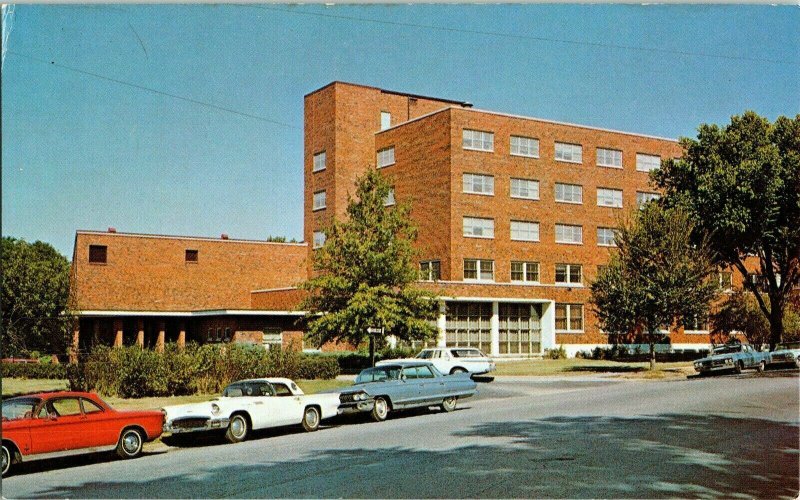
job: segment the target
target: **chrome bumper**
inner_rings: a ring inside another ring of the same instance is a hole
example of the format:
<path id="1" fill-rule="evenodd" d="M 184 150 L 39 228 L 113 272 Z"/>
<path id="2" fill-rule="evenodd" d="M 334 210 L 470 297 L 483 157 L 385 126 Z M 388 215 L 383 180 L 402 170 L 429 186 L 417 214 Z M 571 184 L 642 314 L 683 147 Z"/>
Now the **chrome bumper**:
<path id="1" fill-rule="evenodd" d="M 338 414 L 350 414 L 373 411 L 372 410 L 374 407 L 374 400 L 364 400 L 366 401 L 353 402 L 341 404 L 338 408 Z"/>
<path id="2" fill-rule="evenodd" d="M 181 419 L 176 419 L 165 423 L 163 427 L 163 433 L 178 434 L 196 432 L 204 432 L 225 429 L 229 426 L 229 418 L 210 418 L 201 426 L 190 426 L 174 425 L 180 422 Z"/>

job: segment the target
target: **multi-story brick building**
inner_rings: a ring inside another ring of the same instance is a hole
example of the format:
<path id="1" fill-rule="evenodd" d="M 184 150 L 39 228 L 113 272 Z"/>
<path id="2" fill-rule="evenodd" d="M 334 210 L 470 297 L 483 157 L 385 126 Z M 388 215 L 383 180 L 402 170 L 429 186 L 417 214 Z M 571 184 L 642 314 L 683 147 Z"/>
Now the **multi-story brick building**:
<path id="1" fill-rule="evenodd" d="M 189 274 L 196 264 L 130 261 L 130 249 L 124 258 L 127 270 L 118 275 L 87 264 L 91 245 L 101 234 L 81 231 L 76 239 L 75 269 L 93 269 L 76 279 L 79 312 L 89 303 L 102 303 L 111 295 L 128 298 L 117 304 L 159 311 L 190 311 L 199 318 L 205 309 L 242 309 L 214 318 L 271 318 L 262 325 L 285 325 L 302 298 L 295 285 L 311 273 L 312 253 L 325 242 L 324 227 L 335 217 L 342 217 L 357 177 L 370 168 L 379 168 L 395 187 L 387 205 L 400 200 L 412 202 L 412 218 L 419 229 L 418 246 L 422 284 L 442 297 L 438 343 L 445 345 L 475 345 L 495 355 L 529 355 L 563 344 L 570 353 L 607 343 L 589 304 L 589 285 L 613 248 L 613 229 L 625 213 L 658 195 L 649 184 L 649 171 L 659 166 L 661 159 L 681 156 L 681 148 L 675 140 L 475 109 L 467 102 L 419 96 L 348 83 L 334 82 L 305 96 L 304 211 L 306 244 L 274 246 L 257 243 L 194 239 L 217 249 L 217 257 L 208 260 L 208 279 L 199 292 Z M 101 235 L 128 246 L 135 240 L 139 255 L 150 252 L 157 258 L 166 257 L 165 240 L 174 246 L 172 260 L 182 258 L 187 239 L 141 238 Z M 709 332 L 699 328 L 670 332 L 672 347 L 702 347 L 710 344 Z M 203 339 L 208 325 L 197 318 L 198 339 Z M 141 272 L 135 286 L 117 283 Z M 112 331 L 125 330 L 125 319 L 116 318 Z M 151 274 L 170 284 L 158 290 Z M 84 291 L 99 283 L 110 283 L 91 293 Z M 238 261 L 234 270 L 225 266 L 228 258 Z M 291 266 L 275 265 L 275 259 L 291 261 Z M 240 336 L 255 342 L 259 332 Z M 109 242 L 109 258 L 115 255 Z"/>

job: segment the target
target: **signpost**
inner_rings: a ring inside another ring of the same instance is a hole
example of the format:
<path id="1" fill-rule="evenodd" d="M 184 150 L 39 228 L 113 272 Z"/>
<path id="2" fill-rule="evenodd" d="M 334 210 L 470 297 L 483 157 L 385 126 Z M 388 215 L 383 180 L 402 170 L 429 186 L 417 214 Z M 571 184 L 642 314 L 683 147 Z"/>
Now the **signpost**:
<path id="1" fill-rule="evenodd" d="M 375 334 L 383 335 L 384 331 L 384 327 L 368 327 L 367 332 L 370 337 L 370 350 L 371 364 L 374 368 L 375 364 Z"/>

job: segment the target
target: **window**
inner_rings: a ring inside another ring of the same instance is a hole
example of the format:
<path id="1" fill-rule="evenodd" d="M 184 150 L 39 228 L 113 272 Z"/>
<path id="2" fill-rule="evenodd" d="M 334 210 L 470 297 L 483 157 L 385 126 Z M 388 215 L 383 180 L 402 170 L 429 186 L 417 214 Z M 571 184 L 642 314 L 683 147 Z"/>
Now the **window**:
<path id="1" fill-rule="evenodd" d="M 579 145 L 555 142 L 555 159 L 561 161 L 575 163 L 582 163 L 582 146 Z"/>
<path id="2" fill-rule="evenodd" d="M 539 181 L 517 178 L 511 178 L 510 187 L 510 196 L 513 198 L 518 198 L 538 200 L 539 198 Z"/>
<path id="3" fill-rule="evenodd" d="M 445 337 L 447 347 L 467 346 L 489 351 L 491 344 L 491 328 L 492 304 L 487 302 L 451 302 L 447 304 Z"/>
<path id="4" fill-rule="evenodd" d="M 326 208 L 326 191 L 318 191 L 313 194 L 313 210 L 321 210 Z"/>
<path id="5" fill-rule="evenodd" d="M 646 203 L 650 201 L 657 200 L 660 198 L 660 194 L 656 193 L 647 192 L 643 192 L 637 191 L 636 196 L 637 203 L 637 207 L 640 208 Z"/>
<path id="6" fill-rule="evenodd" d="M 623 208 L 623 194 L 622 190 L 606 188 L 597 188 L 597 205 L 603 207 Z"/>
<path id="7" fill-rule="evenodd" d="M 313 172 L 317 172 L 325 170 L 326 166 L 326 153 L 327 152 L 323 151 L 318 153 L 313 156 Z"/>
<path id="8" fill-rule="evenodd" d="M 684 331 L 688 333 L 692 332 L 703 333 L 707 333 L 709 329 L 708 321 L 707 318 L 701 318 L 695 315 L 695 316 L 686 319 L 684 326 Z"/>
<path id="9" fill-rule="evenodd" d="M 57 399 L 47 404 L 50 408 L 55 410 L 55 415 L 63 417 L 65 416 L 80 415 L 81 411 L 80 403 L 78 398 L 64 398 L 60 399 Z"/>
<path id="10" fill-rule="evenodd" d="M 718 278 L 719 288 L 722 290 L 732 290 L 732 272 L 718 272 Z"/>
<path id="11" fill-rule="evenodd" d="M 557 224 L 555 226 L 555 239 L 556 243 L 582 244 L 582 226 L 577 225 Z"/>
<path id="12" fill-rule="evenodd" d="M 464 259 L 464 280 L 494 280 L 494 260 Z"/>
<path id="13" fill-rule="evenodd" d="M 262 344 L 266 348 L 264 349 L 278 348 L 282 347 L 282 332 L 280 328 L 267 328 L 263 329 Z"/>
<path id="14" fill-rule="evenodd" d="M 102 412 L 105 410 L 94 402 L 90 400 L 85 398 L 80 398 L 83 406 L 83 410 L 84 414 L 97 413 Z"/>
<path id="15" fill-rule="evenodd" d="M 499 324 L 499 354 L 525 354 L 540 352 L 541 325 L 540 319 L 540 305 L 514 303 L 500 303 L 498 308 Z"/>
<path id="16" fill-rule="evenodd" d="M 512 219 L 511 224 L 511 240 L 518 241 L 539 241 L 539 222 L 513 221 Z"/>
<path id="17" fill-rule="evenodd" d="M 221 327 L 218 327 L 216 330 L 216 341 L 222 341 L 223 336 Z"/>
<path id="18" fill-rule="evenodd" d="M 198 261 L 198 254 L 199 254 L 198 250 L 192 249 L 186 249 L 185 252 L 185 261 L 188 263 L 197 263 Z"/>
<path id="19" fill-rule="evenodd" d="M 618 168 L 622 168 L 622 151 L 602 148 L 597 148 L 597 157 L 596 162 L 598 166 Z"/>
<path id="20" fill-rule="evenodd" d="M 555 269 L 555 282 L 558 284 L 571 284 L 573 285 L 582 283 L 582 266 L 579 264 L 556 264 Z"/>
<path id="21" fill-rule="evenodd" d="M 660 168 L 661 162 L 660 156 L 637 153 L 636 158 L 636 167 L 637 171 L 648 172 Z"/>
<path id="22" fill-rule="evenodd" d="M 463 131 L 463 148 L 466 149 L 493 152 L 493 140 L 494 134 L 491 132 L 487 132 L 465 129 Z"/>
<path id="23" fill-rule="evenodd" d="M 463 193 L 493 195 L 494 193 L 494 177 L 489 175 L 474 174 L 466 173 L 463 176 Z"/>
<path id="24" fill-rule="evenodd" d="M 420 280 L 425 281 L 435 281 L 441 279 L 441 265 L 439 260 L 432 260 L 430 261 L 424 261 L 420 262 Z"/>
<path id="25" fill-rule="evenodd" d="M 559 202 L 582 204 L 582 186 L 569 184 L 555 183 L 555 200 Z"/>
<path id="26" fill-rule="evenodd" d="M 207 342 L 213 342 L 214 338 L 213 328 L 209 328 L 207 334 Z"/>
<path id="27" fill-rule="evenodd" d="M 321 248 L 324 244 L 326 240 L 326 236 L 324 232 L 320 231 L 315 231 L 313 234 L 313 248 L 316 249 Z"/>
<path id="28" fill-rule="evenodd" d="M 395 151 L 393 146 L 378 151 L 377 156 L 377 164 L 378 168 L 383 168 L 395 164 Z"/>
<path id="29" fill-rule="evenodd" d="M 539 283 L 539 263 L 535 262 L 517 262 L 511 261 L 511 282 L 528 282 Z"/>
<path id="30" fill-rule="evenodd" d="M 227 327 L 226 327 L 224 331 L 224 340 L 226 341 L 230 341 L 232 337 L 232 335 L 231 328 Z"/>
<path id="31" fill-rule="evenodd" d="M 611 228 L 597 227 L 597 244 L 600 246 L 610 246 L 615 247 L 616 245 L 614 235 L 614 230 Z"/>
<path id="32" fill-rule="evenodd" d="M 510 141 L 510 149 L 511 155 L 538 158 L 539 156 L 539 143 L 538 139 L 515 136 L 511 136 Z"/>
<path id="33" fill-rule="evenodd" d="M 380 130 L 385 130 L 391 127 L 391 113 L 384 111 L 382 111 L 380 117 L 381 122 L 380 125 Z"/>
<path id="34" fill-rule="evenodd" d="M 463 220 L 463 234 L 465 237 L 484 238 L 494 238 L 494 220 L 487 218 L 464 217 Z"/>
<path id="35" fill-rule="evenodd" d="M 384 200 L 384 206 L 392 206 L 396 204 L 394 188 L 391 188 L 388 193 L 385 199 Z"/>
<path id="36" fill-rule="evenodd" d="M 583 304 L 570 304 L 556 303 L 555 308 L 555 326 L 557 331 L 566 332 L 583 332 Z"/>
<path id="37" fill-rule="evenodd" d="M 89 263 L 107 263 L 107 246 L 103 245 L 89 245 Z"/>

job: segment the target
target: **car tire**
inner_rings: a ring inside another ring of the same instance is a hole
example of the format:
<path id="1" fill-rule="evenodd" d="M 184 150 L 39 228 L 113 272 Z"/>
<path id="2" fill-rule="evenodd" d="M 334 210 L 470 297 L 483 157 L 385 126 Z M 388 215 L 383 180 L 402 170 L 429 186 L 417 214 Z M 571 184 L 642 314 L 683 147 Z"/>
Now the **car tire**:
<path id="1" fill-rule="evenodd" d="M 766 363 L 765 361 L 761 361 L 758 366 L 757 369 L 757 370 L 759 373 L 763 373 L 764 372 L 766 367 Z"/>
<path id="2" fill-rule="evenodd" d="M 389 405 L 387 400 L 383 397 L 376 397 L 374 403 L 371 413 L 372 418 L 377 422 L 381 422 L 387 419 L 389 409 Z"/>
<path id="3" fill-rule="evenodd" d="M 11 448 L 4 443 L 2 446 L 2 477 L 5 477 L 9 475 L 11 470 L 12 464 L 12 452 Z"/>
<path id="4" fill-rule="evenodd" d="M 319 410 L 315 407 L 307 407 L 304 412 L 302 423 L 304 430 L 308 432 L 318 431 L 321 419 Z"/>
<path id="5" fill-rule="evenodd" d="M 796 368 L 800 368 L 800 357 L 799 357 L 797 358 L 796 358 L 795 362 L 795 366 Z"/>
<path id="6" fill-rule="evenodd" d="M 741 374 L 744 368 L 744 362 L 740 360 L 735 364 L 734 371 L 737 374 Z"/>
<path id="7" fill-rule="evenodd" d="M 232 443 L 238 443 L 243 441 L 247 438 L 249 431 L 249 421 L 242 413 L 233 415 L 230 419 L 225 435 L 226 440 Z"/>
<path id="8" fill-rule="evenodd" d="M 445 398 L 440 406 L 444 412 L 451 412 L 455 410 L 457 405 L 457 397 L 456 396 Z"/>
<path id="9" fill-rule="evenodd" d="M 126 428 L 121 434 L 116 448 L 116 452 L 119 457 L 125 459 L 130 459 L 138 457 L 142 452 L 144 441 L 143 434 L 141 430 L 134 428 Z"/>
<path id="10" fill-rule="evenodd" d="M 463 368 L 460 367 L 456 367 L 451 370 L 450 374 L 454 374 L 467 373 L 467 370 Z"/>

